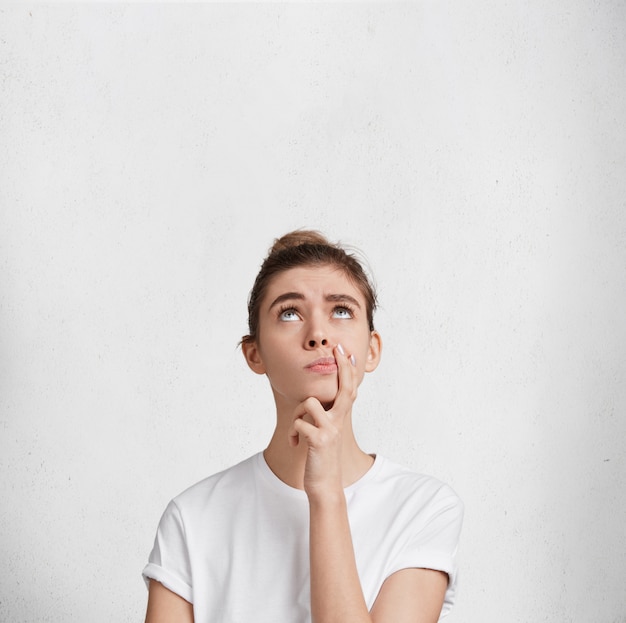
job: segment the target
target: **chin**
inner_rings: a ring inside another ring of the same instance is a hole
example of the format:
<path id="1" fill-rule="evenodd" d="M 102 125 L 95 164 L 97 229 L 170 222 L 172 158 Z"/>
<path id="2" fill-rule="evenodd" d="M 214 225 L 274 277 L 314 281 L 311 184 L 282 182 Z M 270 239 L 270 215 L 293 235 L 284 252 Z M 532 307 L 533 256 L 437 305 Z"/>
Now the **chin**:
<path id="1" fill-rule="evenodd" d="M 307 394 L 303 394 L 301 398 L 301 403 L 305 400 L 310 397 L 316 398 L 327 412 L 334 404 L 336 397 L 336 391 L 316 391 L 318 392 L 313 391 Z"/>
<path id="2" fill-rule="evenodd" d="M 318 400 L 325 410 L 327 411 L 332 408 L 336 399 L 338 388 L 336 379 L 333 379 L 333 382 L 329 383 L 324 386 L 319 385 L 315 386 L 310 386 L 306 388 L 301 388 L 300 402 L 302 402 L 308 398 L 312 397 Z"/>
<path id="3" fill-rule="evenodd" d="M 331 391 L 321 391 L 313 394 L 322 405 L 326 411 L 330 410 L 333 406 L 335 402 L 337 395 L 337 391 L 334 386 Z"/>

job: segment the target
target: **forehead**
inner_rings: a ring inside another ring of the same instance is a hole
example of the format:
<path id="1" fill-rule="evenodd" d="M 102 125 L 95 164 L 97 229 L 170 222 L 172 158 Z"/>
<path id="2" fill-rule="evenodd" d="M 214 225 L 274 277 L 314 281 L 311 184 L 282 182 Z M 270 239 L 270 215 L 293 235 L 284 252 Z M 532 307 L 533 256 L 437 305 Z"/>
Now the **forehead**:
<path id="1" fill-rule="evenodd" d="M 264 305 L 268 305 L 278 296 L 286 292 L 297 292 L 308 298 L 313 298 L 317 296 L 325 296 L 331 294 L 347 294 L 355 298 L 365 307 L 365 300 L 360 290 L 346 274 L 342 269 L 331 265 L 322 265 L 320 266 L 307 266 L 295 267 L 284 271 L 274 276 L 268 287 Z"/>

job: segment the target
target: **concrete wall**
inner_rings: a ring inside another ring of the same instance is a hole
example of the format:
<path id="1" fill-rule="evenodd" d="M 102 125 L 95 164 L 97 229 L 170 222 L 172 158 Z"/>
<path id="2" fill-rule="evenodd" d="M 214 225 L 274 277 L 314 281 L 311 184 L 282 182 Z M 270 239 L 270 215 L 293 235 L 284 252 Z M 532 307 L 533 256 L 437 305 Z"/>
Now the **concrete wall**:
<path id="1" fill-rule="evenodd" d="M 186 486 L 265 447 L 274 420 L 267 382 L 248 371 L 236 346 L 245 329 L 247 293 L 272 238 L 301 225 L 316 228 L 365 252 L 377 278 L 382 306 L 376 321 L 385 341 L 383 363 L 362 387 L 357 405 L 358 434 L 364 448 L 447 480 L 467 502 L 460 596 L 449 623 L 624 622 L 626 615 L 625 447 L 626 305 L 626 9 L 620 1 L 371 4 L 0 5 L 0 585 L 0 619 L 8 623 L 142 621 L 147 594 L 140 578 L 160 515 L 167 501 Z"/>

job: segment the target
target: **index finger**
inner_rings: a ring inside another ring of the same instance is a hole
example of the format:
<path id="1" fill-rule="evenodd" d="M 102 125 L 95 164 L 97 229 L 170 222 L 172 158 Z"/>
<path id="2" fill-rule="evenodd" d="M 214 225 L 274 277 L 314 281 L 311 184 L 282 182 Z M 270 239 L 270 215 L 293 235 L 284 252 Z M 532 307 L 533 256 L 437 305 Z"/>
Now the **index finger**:
<path id="1" fill-rule="evenodd" d="M 335 358 L 337 362 L 338 370 L 338 391 L 331 410 L 336 413 L 345 415 L 351 408 L 356 398 L 357 383 L 356 382 L 356 368 L 354 364 L 354 355 L 348 357 L 339 343 L 334 350 Z"/>

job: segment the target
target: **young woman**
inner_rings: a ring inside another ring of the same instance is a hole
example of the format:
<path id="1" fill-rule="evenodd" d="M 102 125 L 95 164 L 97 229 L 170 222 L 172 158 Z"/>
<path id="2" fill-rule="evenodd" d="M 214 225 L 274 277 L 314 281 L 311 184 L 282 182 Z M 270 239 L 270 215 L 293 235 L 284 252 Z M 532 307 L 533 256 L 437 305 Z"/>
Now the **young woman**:
<path id="1" fill-rule="evenodd" d="M 462 518 L 462 503 L 449 487 L 435 479 L 406 470 L 379 455 L 369 455 L 358 446 L 352 428 L 352 408 L 365 373 L 375 370 L 381 357 L 381 339 L 373 324 L 376 295 L 358 260 L 314 231 L 295 231 L 276 241 L 258 274 L 249 299 L 249 334 L 242 339 L 242 350 L 249 367 L 269 380 L 276 406 L 276 429 L 265 451 L 196 484 L 170 502 L 160 522 L 152 553 L 143 574 L 150 587 L 146 623 L 434 623 L 450 609 L 456 582 L 455 556 Z"/>

